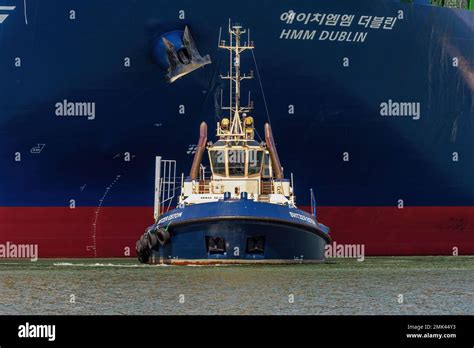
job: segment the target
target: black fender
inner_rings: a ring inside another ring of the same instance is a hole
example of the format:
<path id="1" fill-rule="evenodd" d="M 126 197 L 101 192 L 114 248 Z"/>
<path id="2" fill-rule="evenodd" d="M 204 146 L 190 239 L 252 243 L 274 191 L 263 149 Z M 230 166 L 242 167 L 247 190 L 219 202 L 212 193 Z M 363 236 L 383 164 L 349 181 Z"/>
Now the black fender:
<path id="1" fill-rule="evenodd" d="M 159 243 L 163 246 L 167 244 L 170 240 L 171 238 L 170 234 L 167 230 L 160 228 L 156 231 L 156 235 Z"/>

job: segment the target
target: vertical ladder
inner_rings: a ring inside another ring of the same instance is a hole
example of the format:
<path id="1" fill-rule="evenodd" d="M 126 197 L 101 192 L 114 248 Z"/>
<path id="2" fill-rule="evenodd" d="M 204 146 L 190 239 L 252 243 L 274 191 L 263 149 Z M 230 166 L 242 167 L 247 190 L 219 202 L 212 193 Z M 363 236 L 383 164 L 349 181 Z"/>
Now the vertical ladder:
<path id="1" fill-rule="evenodd" d="M 164 213 L 169 210 L 171 203 L 175 196 L 176 186 L 176 160 L 163 160 L 161 156 L 157 156 L 155 162 L 155 184 L 154 207 L 154 218 L 155 222 L 159 220 L 157 219 Z"/>

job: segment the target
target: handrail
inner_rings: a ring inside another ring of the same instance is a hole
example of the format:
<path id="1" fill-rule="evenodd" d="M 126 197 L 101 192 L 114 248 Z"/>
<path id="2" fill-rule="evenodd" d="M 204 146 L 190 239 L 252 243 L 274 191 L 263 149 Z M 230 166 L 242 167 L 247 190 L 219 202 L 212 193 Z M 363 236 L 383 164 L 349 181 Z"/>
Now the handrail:
<path id="1" fill-rule="evenodd" d="M 316 201 L 312 187 L 310 190 L 311 198 L 311 213 L 316 219 Z"/>

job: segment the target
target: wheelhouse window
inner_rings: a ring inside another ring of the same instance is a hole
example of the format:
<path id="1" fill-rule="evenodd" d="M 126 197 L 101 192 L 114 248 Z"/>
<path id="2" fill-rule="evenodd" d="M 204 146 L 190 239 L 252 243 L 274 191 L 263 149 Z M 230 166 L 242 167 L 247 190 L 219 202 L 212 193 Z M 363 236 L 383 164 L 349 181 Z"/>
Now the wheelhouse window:
<path id="1" fill-rule="evenodd" d="M 261 173 L 263 161 L 264 161 L 264 151 L 260 149 L 252 149 L 244 148 L 238 149 L 232 148 L 230 149 L 210 150 L 209 153 L 213 174 L 216 175 L 232 177 L 243 177 L 247 175 L 257 175 Z"/>
<path id="2" fill-rule="evenodd" d="M 246 151 L 244 150 L 228 150 L 228 158 L 229 176 L 232 177 L 238 177 L 245 176 Z"/>
<path id="3" fill-rule="evenodd" d="M 209 152 L 210 154 L 211 163 L 212 167 L 212 170 L 214 174 L 226 176 L 225 163 L 225 150 L 213 150 Z"/>
<path id="4" fill-rule="evenodd" d="M 263 152 L 262 150 L 255 150 L 252 149 L 248 150 L 248 175 L 259 174 L 262 166 Z"/>
<path id="5" fill-rule="evenodd" d="M 264 161 L 262 177 L 265 178 L 270 178 L 271 176 L 271 166 L 270 157 L 268 153 L 265 153 L 264 157 Z"/>

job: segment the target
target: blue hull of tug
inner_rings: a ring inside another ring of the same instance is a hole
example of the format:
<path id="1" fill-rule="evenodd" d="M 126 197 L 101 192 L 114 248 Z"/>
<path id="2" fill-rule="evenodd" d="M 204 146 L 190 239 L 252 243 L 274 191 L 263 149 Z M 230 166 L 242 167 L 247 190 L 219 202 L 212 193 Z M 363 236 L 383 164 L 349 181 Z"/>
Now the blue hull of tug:
<path id="1" fill-rule="evenodd" d="M 158 227 L 167 228 L 171 235 L 171 241 L 164 246 L 158 247 L 154 255 L 166 261 L 178 262 L 188 260 L 206 260 L 219 262 L 243 260 L 292 260 L 323 261 L 325 244 L 331 240 L 328 234 L 329 230 L 326 226 L 319 224 L 313 216 L 299 209 L 285 206 L 242 199 L 199 204 L 172 210 L 163 215 L 158 222 Z M 223 238 L 223 248 L 218 252 L 209 251 L 207 238 Z M 256 237 L 265 239 L 260 252 L 249 250 L 249 239 Z"/>

